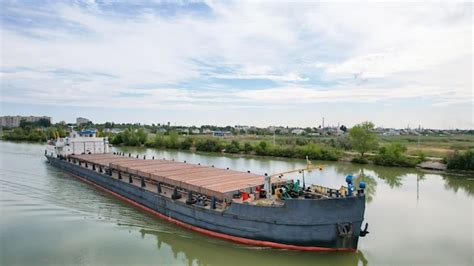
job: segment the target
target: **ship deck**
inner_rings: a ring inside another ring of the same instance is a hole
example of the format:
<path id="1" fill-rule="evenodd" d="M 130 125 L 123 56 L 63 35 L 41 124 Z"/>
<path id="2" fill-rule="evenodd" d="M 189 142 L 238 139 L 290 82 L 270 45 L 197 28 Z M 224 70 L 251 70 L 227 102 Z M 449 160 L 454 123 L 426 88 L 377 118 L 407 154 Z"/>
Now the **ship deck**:
<path id="1" fill-rule="evenodd" d="M 111 154 L 87 154 L 85 155 L 72 155 L 71 157 L 75 159 L 99 166 L 106 167 L 118 171 L 146 178 L 146 179 L 167 184 L 206 195 L 210 196 L 214 196 L 219 199 L 231 198 L 233 194 L 239 191 L 248 191 L 264 184 L 264 176 L 255 174 L 226 169 L 221 169 L 213 167 L 162 159 L 156 160 L 149 159 L 147 160 Z M 286 180 L 278 177 L 272 177 L 272 183 L 277 184 L 286 182 Z"/>

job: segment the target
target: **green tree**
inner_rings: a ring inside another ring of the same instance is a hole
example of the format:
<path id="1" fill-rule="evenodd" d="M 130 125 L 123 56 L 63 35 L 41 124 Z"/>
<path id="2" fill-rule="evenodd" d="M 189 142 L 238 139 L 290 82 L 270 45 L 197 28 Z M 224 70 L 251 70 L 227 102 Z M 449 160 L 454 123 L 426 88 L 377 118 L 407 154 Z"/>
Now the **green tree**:
<path id="1" fill-rule="evenodd" d="M 129 129 L 126 129 L 126 130 L 121 133 L 120 133 L 122 141 L 125 145 L 129 145 L 132 133 L 131 133 Z"/>
<path id="2" fill-rule="evenodd" d="M 146 132 L 145 132 L 143 128 L 141 128 L 137 130 L 136 135 L 140 143 L 140 144 L 144 144 L 147 140 L 148 137 Z"/>
<path id="3" fill-rule="evenodd" d="M 244 152 L 246 153 L 250 153 L 253 149 L 252 145 L 248 142 L 245 142 L 244 145 Z"/>
<path id="4" fill-rule="evenodd" d="M 200 151 L 213 152 L 220 152 L 222 149 L 223 148 L 221 142 L 217 139 L 200 139 L 196 144 L 196 150 Z"/>
<path id="5" fill-rule="evenodd" d="M 260 141 L 255 147 L 254 149 L 257 155 L 268 155 L 269 151 L 269 147 L 268 143 L 264 141 Z"/>
<path id="6" fill-rule="evenodd" d="M 186 137 L 180 144 L 180 149 L 187 150 L 188 150 L 192 147 L 194 146 L 194 138 L 192 137 Z"/>
<path id="7" fill-rule="evenodd" d="M 169 137 L 167 145 L 167 148 L 178 148 L 179 146 L 179 135 L 177 131 L 173 130 L 169 132 Z"/>
<path id="8" fill-rule="evenodd" d="M 363 123 L 356 125 L 352 128 L 349 131 L 352 146 L 356 151 L 360 152 L 362 157 L 363 157 L 366 152 L 375 149 L 377 146 L 377 135 L 373 132 L 374 126 L 373 122 L 363 122 Z"/>
<path id="9" fill-rule="evenodd" d="M 447 158 L 447 167 L 448 169 L 469 170 L 474 170 L 474 150 L 470 150 L 463 153 L 458 152 L 457 150 L 450 158 Z"/>
<path id="10" fill-rule="evenodd" d="M 374 164 L 378 165 L 391 166 L 415 167 L 421 160 L 419 158 L 407 157 L 403 154 L 407 151 L 406 147 L 399 143 L 393 143 L 388 146 L 380 148 L 378 154 L 373 158 Z"/>
<path id="11" fill-rule="evenodd" d="M 114 145 L 122 144 L 123 143 L 122 134 L 118 134 L 114 136 L 111 139 L 110 143 Z"/>
<path id="12" fill-rule="evenodd" d="M 155 135 L 154 142 L 154 146 L 157 147 L 165 147 L 166 145 L 166 140 L 162 134 L 158 133 Z"/>
<path id="13" fill-rule="evenodd" d="M 240 152 L 240 143 L 238 141 L 234 140 L 232 140 L 232 141 L 228 146 L 227 144 L 226 151 L 226 152 L 231 153 L 236 153 Z"/>

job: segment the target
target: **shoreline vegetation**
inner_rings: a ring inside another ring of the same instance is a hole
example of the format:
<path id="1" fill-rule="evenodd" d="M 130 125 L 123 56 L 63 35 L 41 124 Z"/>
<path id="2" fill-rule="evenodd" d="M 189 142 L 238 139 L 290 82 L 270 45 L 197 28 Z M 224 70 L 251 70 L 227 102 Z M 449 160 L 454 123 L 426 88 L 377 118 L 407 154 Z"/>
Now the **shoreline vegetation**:
<path id="1" fill-rule="evenodd" d="M 420 146 L 421 138 L 418 136 L 417 150 L 413 148 L 413 139 L 410 135 L 403 138 L 399 136 L 390 137 L 377 135 L 374 131 L 374 124 L 370 122 L 364 122 L 344 131 L 344 134 L 338 136 L 312 137 L 304 136 L 265 134 L 233 134 L 229 136 L 216 136 L 183 134 L 176 129 L 168 126 L 166 131 L 151 130 L 146 126 L 128 124 L 122 127 L 120 131 L 112 132 L 110 128 L 111 123 L 101 124 L 95 124 L 90 123 L 79 128 L 97 128 L 99 136 L 108 137 L 111 144 L 117 146 L 143 147 L 229 154 L 262 156 L 329 161 L 343 161 L 361 164 L 371 163 L 376 165 L 396 167 L 415 167 L 426 160 L 442 162 L 448 170 L 459 170 L 474 171 L 474 135 L 463 135 L 455 137 L 455 149 L 441 157 L 435 152 L 441 150 L 449 139 L 432 136 L 423 136 L 423 144 L 429 141 L 431 145 L 440 143 L 430 148 L 436 151 L 432 154 L 426 145 Z M 22 123 L 19 128 L 4 131 L 0 133 L 3 140 L 41 142 L 52 138 L 65 137 L 67 133 L 67 126 L 58 124 L 52 125 L 47 125 L 36 123 Z"/>

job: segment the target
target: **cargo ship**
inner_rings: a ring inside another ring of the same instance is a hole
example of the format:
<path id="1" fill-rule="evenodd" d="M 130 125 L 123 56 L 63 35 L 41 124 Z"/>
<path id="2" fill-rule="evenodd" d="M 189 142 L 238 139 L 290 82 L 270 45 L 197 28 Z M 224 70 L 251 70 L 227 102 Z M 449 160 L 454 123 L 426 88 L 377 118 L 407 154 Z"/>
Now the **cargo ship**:
<path id="1" fill-rule="evenodd" d="M 96 137 L 96 130 L 78 131 L 71 131 L 68 137 L 50 140 L 45 150 L 45 155 L 49 163 L 70 173 L 76 177 L 129 203 L 174 224 L 211 236 L 243 244 L 283 249 L 307 251 L 357 251 L 359 237 L 367 235 L 367 225 L 362 229 L 365 207 L 364 182 L 360 183 L 358 188 L 353 187 L 351 175 L 346 177 L 347 186 L 341 186 L 338 190 L 315 185 L 311 185 L 284 178 L 285 175 L 298 172 L 303 174 L 316 168 L 308 160 L 308 165 L 304 168 L 271 175 L 237 171 L 190 163 L 138 155 L 127 154 L 120 152 L 111 152 L 107 138 Z"/>

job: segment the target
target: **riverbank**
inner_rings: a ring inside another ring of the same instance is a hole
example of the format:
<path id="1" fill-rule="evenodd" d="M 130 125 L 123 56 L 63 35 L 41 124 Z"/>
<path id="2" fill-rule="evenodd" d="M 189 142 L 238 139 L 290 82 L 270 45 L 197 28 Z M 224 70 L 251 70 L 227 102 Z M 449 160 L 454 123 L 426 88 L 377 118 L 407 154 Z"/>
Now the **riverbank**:
<path id="1" fill-rule="evenodd" d="M 126 146 L 145 147 L 161 149 L 187 150 L 203 152 L 214 152 L 220 154 L 236 154 L 240 156 L 266 156 L 276 158 L 290 158 L 329 161 L 341 161 L 362 164 L 372 164 L 395 167 L 417 167 L 427 169 L 434 169 L 442 171 L 446 168 L 469 170 L 470 164 L 466 168 L 466 163 L 451 163 L 452 168 L 448 166 L 450 158 L 454 158 L 459 154 L 468 153 L 473 146 L 468 140 L 474 141 L 474 136 L 466 135 L 458 135 L 450 137 L 420 136 L 416 139 L 412 136 L 374 136 L 375 144 L 361 155 L 361 151 L 354 151 L 357 141 L 347 134 L 340 136 L 320 136 L 314 137 L 290 135 L 230 135 L 221 137 L 205 135 L 179 135 L 177 131 L 172 130 L 165 134 L 147 133 L 143 127 L 135 130 L 126 130 L 117 134 L 98 132 L 99 136 L 109 137 L 109 142 L 117 146 Z M 30 127 L 20 128 L 4 132 L 2 139 L 17 141 L 33 141 L 42 142 L 46 139 L 66 136 L 66 130 L 60 126 L 52 126 L 44 129 Z M 441 150 L 447 152 L 448 148 L 461 150 L 450 150 L 445 157 L 429 156 L 422 151 Z M 439 140 L 439 146 L 434 148 L 435 142 Z M 416 140 L 417 151 L 413 145 Z"/>
<path id="2" fill-rule="evenodd" d="M 272 159 L 270 158 L 283 159 L 306 159 L 307 155 L 309 160 L 328 161 L 338 161 L 351 164 L 361 164 L 354 161 L 354 159 L 358 156 L 356 152 L 348 151 L 328 151 L 314 146 L 304 147 L 295 152 L 288 151 L 288 148 L 278 152 L 273 153 L 269 152 L 265 154 L 265 148 L 259 148 L 259 153 L 251 150 L 247 152 L 243 151 L 237 152 L 226 152 L 226 149 L 218 150 L 210 149 L 212 150 L 200 150 L 193 146 L 183 150 L 180 146 L 174 148 L 170 147 L 163 147 L 157 148 L 146 145 L 129 146 L 125 145 L 114 145 L 115 147 L 126 148 L 151 148 L 159 150 L 165 150 L 188 151 L 208 155 L 224 155 L 234 157 L 250 158 L 254 157 Z M 422 164 L 414 165 L 410 168 L 416 167 L 421 169 L 434 170 L 441 172 L 447 172 L 445 164 L 439 163 L 444 159 L 440 158 L 434 158 L 434 160 L 426 162 Z M 4 141 L 8 141 L 16 143 L 39 143 L 46 144 L 46 142 L 41 141 L 19 140 L 2 140 Z M 367 153 L 368 158 L 372 158 L 377 154 L 371 153 Z M 375 164 L 372 160 L 368 159 L 364 164 Z M 432 163 L 444 165 L 436 168 L 432 167 Z M 407 168 L 407 166 L 401 166 L 393 165 L 389 167 Z M 282 154 L 286 155 L 290 154 L 292 156 L 278 156 Z"/>

